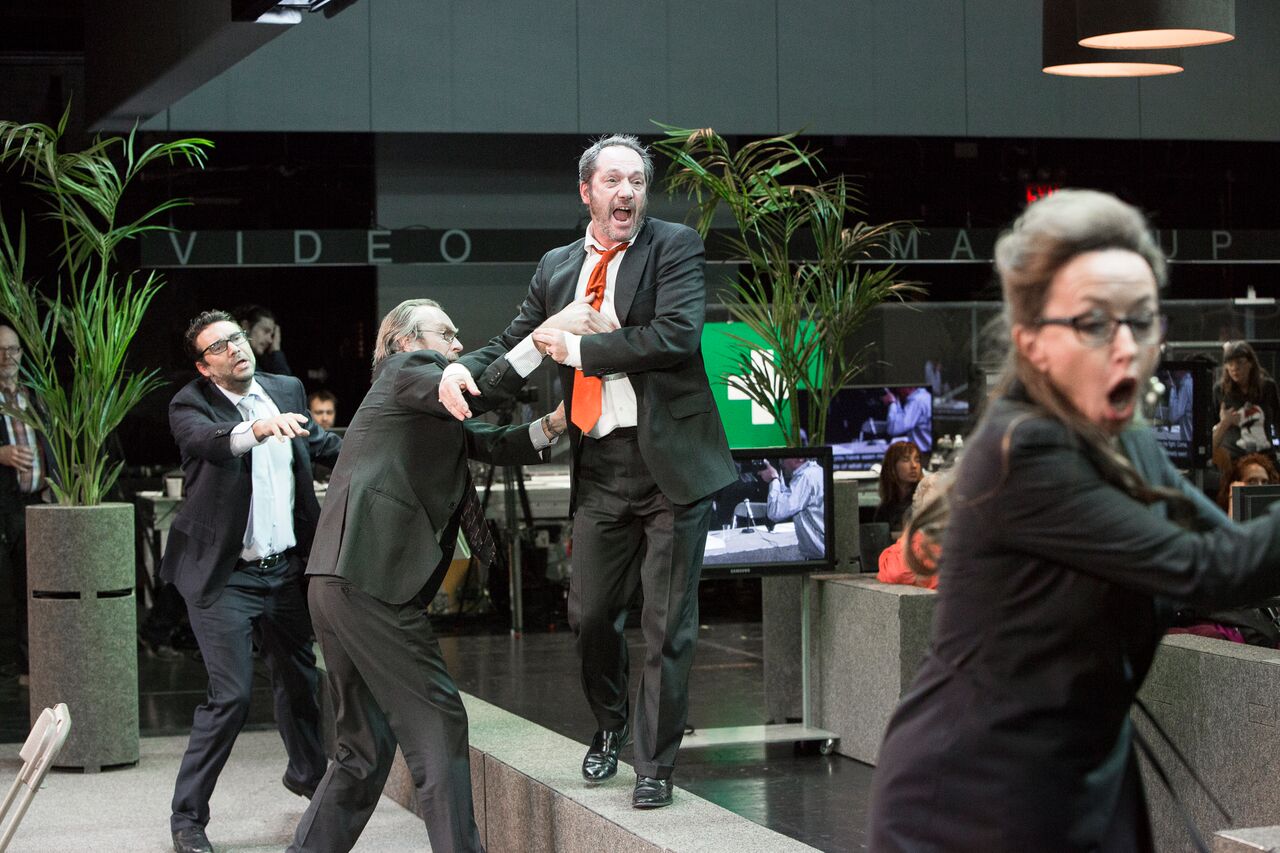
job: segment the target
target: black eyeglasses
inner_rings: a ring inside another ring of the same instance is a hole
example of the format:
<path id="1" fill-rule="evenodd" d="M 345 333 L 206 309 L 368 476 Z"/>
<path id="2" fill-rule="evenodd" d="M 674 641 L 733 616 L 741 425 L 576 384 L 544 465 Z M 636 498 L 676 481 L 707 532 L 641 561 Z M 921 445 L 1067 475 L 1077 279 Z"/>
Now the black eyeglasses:
<path id="1" fill-rule="evenodd" d="M 1120 325 L 1127 325 L 1136 344 L 1149 345 L 1158 343 L 1162 340 L 1167 329 L 1168 319 L 1166 315 L 1150 312 L 1146 312 L 1127 317 L 1115 317 L 1101 310 L 1095 309 L 1072 317 L 1064 318 L 1040 318 L 1035 323 L 1037 327 L 1053 325 L 1067 326 L 1073 329 L 1081 343 L 1090 347 L 1101 347 L 1111 343 Z"/>
<path id="2" fill-rule="evenodd" d="M 452 331 L 440 329 L 418 327 L 414 330 L 420 336 L 429 332 L 434 333 L 441 337 L 446 344 L 452 344 L 456 339 L 459 333 L 458 329 Z"/>
<path id="3" fill-rule="evenodd" d="M 202 358 L 207 354 L 220 355 L 226 352 L 228 348 L 231 344 L 239 345 L 247 339 L 246 333 L 242 331 L 238 331 L 227 337 L 216 341 L 199 352 L 198 359 Z"/>

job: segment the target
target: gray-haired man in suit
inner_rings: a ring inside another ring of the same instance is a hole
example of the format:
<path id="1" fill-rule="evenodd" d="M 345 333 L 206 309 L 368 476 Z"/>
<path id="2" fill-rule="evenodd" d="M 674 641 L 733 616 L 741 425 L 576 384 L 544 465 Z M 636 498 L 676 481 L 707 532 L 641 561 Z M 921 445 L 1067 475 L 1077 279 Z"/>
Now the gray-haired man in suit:
<path id="1" fill-rule="evenodd" d="M 479 422 L 458 423 L 437 400 L 442 371 L 463 350 L 456 327 L 435 301 L 419 299 L 403 302 L 382 320 L 375 351 L 373 384 L 347 429 L 344 447 L 331 480 L 307 572 L 311 577 L 309 601 L 337 712 L 337 753 L 296 831 L 291 851 L 346 851 L 355 844 L 379 799 L 398 743 L 412 772 L 433 852 L 481 850 L 473 814 L 466 711 L 444 663 L 426 611 L 444 576 L 461 526 L 478 557 L 490 547 L 467 465 L 468 458 L 506 464 L 534 463 L 565 429 L 563 407 L 531 424 L 503 428 Z M 523 380 L 514 375 L 505 386 L 489 386 L 485 401 L 495 403 L 519 388 Z"/>

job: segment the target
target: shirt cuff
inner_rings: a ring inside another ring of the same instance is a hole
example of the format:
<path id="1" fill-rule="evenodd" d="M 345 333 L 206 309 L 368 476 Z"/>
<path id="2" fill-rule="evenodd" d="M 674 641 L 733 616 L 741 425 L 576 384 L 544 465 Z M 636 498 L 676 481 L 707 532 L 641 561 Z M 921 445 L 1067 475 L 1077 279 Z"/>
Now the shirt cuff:
<path id="1" fill-rule="evenodd" d="M 552 438 L 548 438 L 543 427 L 543 419 L 539 418 L 529 425 L 529 431 L 530 437 L 533 447 L 536 451 L 540 451 L 557 443 L 559 436 Z"/>
<path id="2" fill-rule="evenodd" d="M 236 425 L 232 430 L 230 436 L 230 449 L 234 456 L 242 456 L 254 447 L 261 443 L 253 434 L 252 427 L 256 421 L 245 421 Z"/>
<path id="3" fill-rule="evenodd" d="M 470 371 L 465 365 L 457 362 L 453 362 L 446 366 L 443 371 L 441 377 L 441 382 L 450 377 L 458 375 L 472 378 Z"/>
<path id="4" fill-rule="evenodd" d="M 528 377 L 541 363 L 544 357 L 538 350 L 531 335 L 526 337 L 509 350 L 506 357 L 509 364 L 522 378 Z"/>
<path id="5" fill-rule="evenodd" d="M 582 369 L 581 346 L 581 336 L 572 333 L 566 332 L 564 334 L 567 356 L 564 364 L 578 369 Z"/>

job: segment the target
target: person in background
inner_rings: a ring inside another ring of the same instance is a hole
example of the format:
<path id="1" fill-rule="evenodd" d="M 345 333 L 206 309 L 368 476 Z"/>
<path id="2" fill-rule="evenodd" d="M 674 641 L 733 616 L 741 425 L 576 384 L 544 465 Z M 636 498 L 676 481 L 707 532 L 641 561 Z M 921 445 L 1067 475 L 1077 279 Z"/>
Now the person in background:
<path id="1" fill-rule="evenodd" d="M 15 618 L 8 624 L 16 642 L 14 663 L 20 683 L 25 683 L 29 673 L 28 643 L 27 570 L 25 526 L 26 506 L 44 501 L 51 456 L 45 439 L 28 424 L 8 411 L 14 409 L 21 411 L 41 404 L 19 381 L 23 348 L 16 332 L 8 325 L 0 325 L 0 409 L 3 413 L 4 428 L 0 432 L 0 574 L 7 576 L 14 601 Z"/>
<path id="2" fill-rule="evenodd" d="M 1218 420 L 1213 429 L 1212 443 L 1215 463 L 1225 476 L 1231 460 L 1250 453 L 1260 452 L 1275 458 L 1274 442 L 1277 436 L 1277 419 L 1280 415 L 1280 390 L 1275 382 L 1260 365 L 1254 348 L 1245 341 L 1227 341 L 1223 348 L 1223 368 L 1219 381 L 1214 387 L 1214 405 Z"/>
<path id="3" fill-rule="evenodd" d="M 806 559 L 822 559 L 825 555 L 825 521 L 824 472 L 814 458 L 785 457 L 780 463 L 786 475 L 786 483 L 768 461 L 758 475 L 768 484 L 767 515 L 774 522 L 794 521 L 801 556 Z"/>
<path id="4" fill-rule="evenodd" d="M 1275 463 L 1269 456 L 1259 453 L 1251 453 L 1233 460 L 1228 476 L 1223 476 L 1217 497 L 1217 503 L 1228 516 L 1232 515 L 1232 487 L 1238 485 L 1259 485 L 1280 483 L 1280 476 Z"/>
<path id="5" fill-rule="evenodd" d="M 886 429 L 889 441 L 908 440 L 921 450 L 932 448 L 932 397 L 928 387 L 899 387 L 890 391 L 886 389 L 883 400 L 887 406 Z"/>
<path id="6" fill-rule="evenodd" d="M 305 392 L 299 379 L 257 371 L 253 351 L 242 328 L 224 311 L 205 311 L 192 320 L 183 342 L 200 376 L 179 390 L 170 403 L 170 426 L 182 457 L 186 497 L 173 522 L 161 564 L 160 577 L 176 586 L 183 598 L 208 676 L 207 695 L 195 712 L 189 742 L 178 771 L 172 803 L 171 828 L 175 853 L 212 853 L 205 829 L 210 819 L 210 797 L 249 712 L 254 676 L 254 645 L 266 661 L 274 695 L 276 720 L 289 760 L 281 782 L 291 793 L 310 798 L 326 769 L 317 692 L 319 680 L 301 577 L 321 510 L 313 489 L 312 460 L 334 464 L 342 439 L 321 429 L 305 412 Z"/>
<path id="7" fill-rule="evenodd" d="M 281 328 L 270 310 L 260 305 L 251 304 L 238 307 L 232 312 L 234 317 L 246 334 L 256 358 L 258 369 L 264 372 L 279 375 L 293 375 L 281 348 Z"/>
<path id="8" fill-rule="evenodd" d="M 916 530 L 910 537 L 916 560 L 932 570 L 926 574 L 916 574 L 906 560 L 904 552 L 907 546 L 908 535 L 906 531 L 881 553 L 878 562 L 877 580 L 883 583 L 912 585 L 935 590 L 938 584 L 937 563 L 940 556 L 940 550 L 935 543 L 928 543 L 922 532 Z M 922 477 L 915 491 L 911 506 L 912 515 L 917 514 L 931 492 L 935 482 L 941 474 L 932 474 Z"/>
<path id="9" fill-rule="evenodd" d="M 318 425 L 325 430 L 330 430 L 334 428 L 336 419 L 336 396 L 327 390 L 321 389 L 312 392 L 308 397 L 308 409 Z"/>
<path id="10" fill-rule="evenodd" d="M 1193 407 L 1193 380 L 1189 370 L 1175 370 L 1168 375 L 1171 383 L 1169 390 L 1168 419 L 1170 425 L 1176 427 L 1182 441 L 1191 442 Z"/>
<path id="11" fill-rule="evenodd" d="M 1009 353 L 992 401 L 969 440 L 952 485 L 932 498 L 909 527 L 941 533 L 946 577 L 939 587 L 927 657 L 889 722 L 872 785 L 868 848 L 879 851 L 1141 851 L 1154 847 L 1130 714 L 1166 627 L 1168 599 L 1211 605 L 1245 602 L 1280 591 L 1280 505 L 1253 522 L 1196 532 L 1177 522 L 1221 511 L 1165 484 L 1177 474 L 1148 431 L 1141 455 L 1154 454 L 1159 466 L 1134 463 L 1124 439 L 1158 358 L 1164 327 L 1157 289 L 1166 279 L 1166 262 L 1143 215 L 1112 196 L 1094 191 L 1061 190 L 1030 205 L 996 243 L 996 266 L 1002 284 Z M 1158 486 L 1140 470 L 1158 468 Z"/>
<path id="12" fill-rule="evenodd" d="M 905 515 L 911 506 L 914 494 L 923 474 L 919 448 L 910 441 L 897 441 L 888 447 L 882 460 L 878 486 L 880 503 L 873 516 L 873 522 L 887 523 L 891 534 L 895 536 L 901 531 Z"/>

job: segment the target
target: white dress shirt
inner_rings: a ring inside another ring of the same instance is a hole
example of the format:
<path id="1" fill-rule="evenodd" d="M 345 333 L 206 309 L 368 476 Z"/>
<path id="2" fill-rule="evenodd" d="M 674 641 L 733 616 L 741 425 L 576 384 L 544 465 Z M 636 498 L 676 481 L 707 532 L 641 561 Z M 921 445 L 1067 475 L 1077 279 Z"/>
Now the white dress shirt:
<path id="1" fill-rule="evenodd" d="M 807 559 L 820 559 L 825 557 L 825 527 L 824 478 L 823 469 L 815 462 L 809 459 L 792 473 L 790 484 L 784 483 L 780 475 L 771 480 L 768 489 L 767 515 L 776 523 L 793 519 L 801 555 Z"/>
<path id="2" fill-rule="evenodd" d="M 240 395 L 220 386 L 216 386 L 246 419 L 234 428 L 230 437 L 230 448 L 236 457 L 251 451 L 252 484 L 250 512 L 243 540 L 241 559 L 250 561 L 281 552 L 297 545 L 293 522 L 295 480 L 292 469 L 292 440 L 280 441 L 271 435 L 259 442 L 252 433 L 253 422 L 279 415 L 280 411 L 255 379 L 245 395 Z"/>
<path id="3" fill-rule="evenodd" d="M 587 434 L 598 439 L 620 427 L 634 427 L 637 423 L 637 407 L 634 387 L 625 373 L 604 375 L 601 415 L 596 424 Z M 537 349 L 530 335 L 510 349 L 507 360 L 520 376 L 527 377 L 541 362 L 544 357 Z M 588 225 L 584 246 L 584 258 L 575 292 L 575 300 L 585 295 L 589 278 L 600 256 L 607 249 L 594 239 Z M 626 253 L 625 249 L 612 258 L 606 271 L 606 286 L 599 313 L 621 326 L 615 307 L 616 281 L 619 266 Z M 580 369 L 582 365 L 581 352 L 581 336 L 565 332 L 565 341 L 568 354 L 565 364 Z"/>

